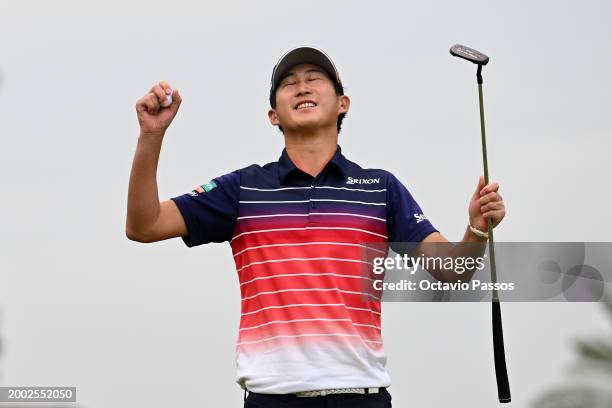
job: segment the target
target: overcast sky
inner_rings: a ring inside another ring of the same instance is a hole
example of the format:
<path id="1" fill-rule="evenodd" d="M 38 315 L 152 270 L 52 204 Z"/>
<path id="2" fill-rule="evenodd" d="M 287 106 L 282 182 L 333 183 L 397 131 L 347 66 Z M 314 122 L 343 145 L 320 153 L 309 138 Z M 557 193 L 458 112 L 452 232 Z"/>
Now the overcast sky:
<path id="1" fill-rule="evenodd" d="M 453 43 L 463 43 L 491 55 L 483 74 L 491 178 L 498 181 L 509 213 L 494 235 L 498 241 L 610 241 L 610 212 L 612 59 L 610 5 L 605 1 L 431 2 L 280 1 L 242 2 L 160 1 L 0 1 L 0 115 L 2 202 L 0 249 L 0 334 L 5 347 L 0 359 L 0 385 L 77 385 L 80 404 L 87 407 L 241 406 L 242 391 L 235 382 L 234 350 L 240 311 L 238 281 L 228 243 L 187 249 L 179 239 L 147 245 L 127 241 L 124 231 L 128 177 L 139 130 L 134 105 L 161 78 L 182 92 L 183 104 L 165 138 L 158 173 L 160 198 L 179 195 L 214 177 L 248 165 L 277 160 L 283 147 L 282 135 L 267 122 L 268 94 L 271 69 L 283 52 L 300 44 L 321 47 L 335 60 L 352 102 L 339 139 L 345 156 L 363 166 L 389 169 L 407 186 L 433 224 L 450 240 L 460 240 L 466 227 L 468 202 L 482 169 L 475 70 L 471 64 L 452 58 L 447 50 Z M 497 401 L 490 334 L 489 304 L 387 303 L 383 305 L 383 329 L 394 406 L 443 407 L 453 403 L 488 408 Z M 502 305 L 513 406 L 526 407 L 545 390 L 566 380 L 565 370 L 573 360 L 570 339 L 610 332 L 604 315 L 597 304 L 512 304 Z"/>

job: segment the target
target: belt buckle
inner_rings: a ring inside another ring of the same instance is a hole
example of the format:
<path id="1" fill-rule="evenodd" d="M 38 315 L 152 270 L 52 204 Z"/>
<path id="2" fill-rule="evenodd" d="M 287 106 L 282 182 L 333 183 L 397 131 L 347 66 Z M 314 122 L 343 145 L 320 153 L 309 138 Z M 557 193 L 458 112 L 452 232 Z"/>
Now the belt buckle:
<path id="1" fill-rule="evenodd" d="M 323 396 L 330 395 L 332 394 L 330 389 L 326 389 L 322 390 L 313 390 L 296 392 L 295 395 L 298 397 L 310 397 Z"/>
<path id="2" fill-rule="evenodd" d="M 294 394 L 298 397 L 314 397 L 319 395 L 320 391 L 299 391 L 301 392 L 297 392 Z"/>

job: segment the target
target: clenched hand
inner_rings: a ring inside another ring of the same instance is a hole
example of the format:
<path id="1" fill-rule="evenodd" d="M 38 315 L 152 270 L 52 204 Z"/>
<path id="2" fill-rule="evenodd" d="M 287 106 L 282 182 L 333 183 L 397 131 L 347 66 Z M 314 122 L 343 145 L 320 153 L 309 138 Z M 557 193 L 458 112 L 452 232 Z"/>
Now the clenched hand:
<path id="1" fill-rule="evenodd" d="M 488 231 L 488 219 L 491 219 L 493 227 L 496 227 L 504 217 L 506 213 L 505 205 L 501 196 L 498 192 L 500 185 L 496 182 L 491 182 L 485 186 L 484 180 L 484 176 L 480 176 L 478 184 L 469 204 L 469 219 L 472 226 L 482 231 Z"/>
<path id="2" fill-rule="evenodd" d="M 147 94 L 137 101 L 136 108 L 141 134 L 148 134 L 163 135 L 176 115 L 180 106 L 182 99 L 177 89 L 172 90 L 169 84 L 165 81 L 161 81 L 153 86 Z M 168 107 L 162 107 L 161 103 L 165 101 L 170 94 L 172 94 L 172 104 Z"/>

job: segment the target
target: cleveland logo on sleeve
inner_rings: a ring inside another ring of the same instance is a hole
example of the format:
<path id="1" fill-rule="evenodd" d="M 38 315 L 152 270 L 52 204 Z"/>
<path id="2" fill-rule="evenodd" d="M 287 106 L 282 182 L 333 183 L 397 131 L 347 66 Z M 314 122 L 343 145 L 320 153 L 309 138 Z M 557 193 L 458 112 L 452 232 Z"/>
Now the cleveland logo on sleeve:
<path id="1" fill-rule="evenodd" d="M 218 186 L 217 185 L 214 180 L 213 182 L 212 179 L 210 182 L 202 184 L 203 185 L 196 187 L 193 191 L 192 189 L 191 195 L 194 196 L 210 191 Z"/>

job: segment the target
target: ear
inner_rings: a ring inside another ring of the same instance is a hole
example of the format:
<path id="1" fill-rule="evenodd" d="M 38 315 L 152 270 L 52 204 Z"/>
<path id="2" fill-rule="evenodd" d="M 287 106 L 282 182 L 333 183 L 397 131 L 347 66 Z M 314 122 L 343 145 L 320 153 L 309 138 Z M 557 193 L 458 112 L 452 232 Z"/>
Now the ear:
<path id="1" fill-rule="evenodd" d="M 268 114 L 269 120 L 272 125 L 279 125 L 278 115 L 277 114 L 275 109 L 270 109 L 268 112 Z"/>
<path id="2" fill-rule="evenodd" d="M 348 112 L 350 105 L 350 99 L 349 97 L 345 95 L 341 95 L 339 98 L 339 114 Z"/>

